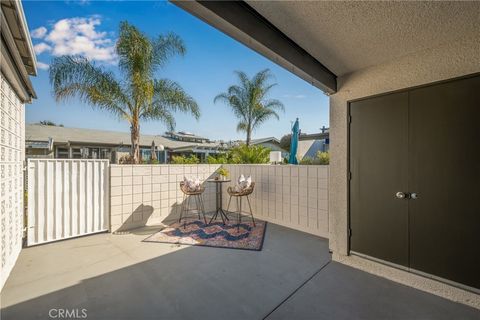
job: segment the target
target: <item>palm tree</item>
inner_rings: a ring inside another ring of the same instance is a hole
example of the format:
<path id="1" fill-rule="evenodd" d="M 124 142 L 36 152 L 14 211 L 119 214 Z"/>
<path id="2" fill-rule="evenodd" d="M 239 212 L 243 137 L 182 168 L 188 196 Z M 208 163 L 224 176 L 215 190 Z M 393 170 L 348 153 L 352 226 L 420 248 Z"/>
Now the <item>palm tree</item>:
<path id="1" fill-rule="evenodd" d="M 192 114 L 197 120 L 200 115 L 200 110 L 193 98 L 186 94 L 180 85 L 168 79 L 155 79 L 155 72 L 167 62 L 169 58 L 177 54 L 184 56 L 186 50 L 185 45 L 179 36 L 172 33 L 162 35 L 155 39 L 150 39 L 135 27 L 126 22 L 121 22 L 119 38 L 115 48 L 118 59 L 118 64 L 123 80 L 117 80 L 115 75 L 81 56 L 63 56 L 55 58 L 50 67 L 50 80 L 56 100 L 63 101 L 76 96 L 83 102 L 90 104 L 95 108 L 108 111 L 116 116 L 129 122 L 131 135 L 131 156 L 134 163 L 139 163 L 140 157 L 139 141 L 140 137 L 140 120 L 159 120 L 164 122 L 172 131 L 175 125 L 174 112 L 179 111 Z"/>
<path id="2" fill-rule="evenodd" d="M 227 91 L 216 96 L 213 102 L 221 101 L 230 106 L 234 113 L 239 120 L 237 127 L 237 131 L 242 131 L 246 133 L 246 145 L 250 146 L 252 131 L 271 118 L 280 119 L 277 110 L 284 111 L 284 106 L 279 100 L 273 99 L 268 99 L 269 90 L 277 84 L 268 82 L 273 77 L 268 68 L 259 72 L 250 80 L 244 72 L 235 71 L 239 79 L 239 84 L 230 86 Z"/>

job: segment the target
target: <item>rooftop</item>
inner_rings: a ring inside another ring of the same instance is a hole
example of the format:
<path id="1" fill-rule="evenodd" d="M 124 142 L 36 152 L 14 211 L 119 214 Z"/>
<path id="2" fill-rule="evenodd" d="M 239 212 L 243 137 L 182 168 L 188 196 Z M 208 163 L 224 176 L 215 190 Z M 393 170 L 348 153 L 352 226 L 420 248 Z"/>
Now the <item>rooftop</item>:
<path id="1" fill-rule="evenodd" d="M 177 139 L 186 139 L 186 141 L 191 140 L 200 140 L 208 142 L 210 142 L 211 141 L 207 138 L 196 135 L 190 132 L 183 131 L 177 132 L 173 131 L 169 131 L 165 133 L 165 137 Z"/>
<path id="2" fill-rule="evenodd" d="M 271 142 L 278 144 L 281 142 L 276 138 L 274 137 L 267 137 L 265 138 L 253 139 L 251 140 L 251 144 L 255 145 L 256 144 L 260 144 L 264 143 Z"/>
<path id="3" fill-rule="evenodd" d="M 79 128 L 69 128 L 57 126 L 51 126 L 36 124 L 26 124 L 25 137 L 26 142 L 41 141 L 47 142 L 51 137 L 55 143 L 84 143 L 111 145 L 130 145 L 130 133 L 121 132 Z M 168 138 L 158 135 L 151 135 L 141 134 L 140 139 L 140 145 L 146 147 L 150 147 L 153 140 L 157 146 L 162 145 L 167 149 L 173 150 L 181 148 L 183 149 L 201 146 L 214 148 L 220 146 L 216 143 L 197 143 L 180 141 Z"/>

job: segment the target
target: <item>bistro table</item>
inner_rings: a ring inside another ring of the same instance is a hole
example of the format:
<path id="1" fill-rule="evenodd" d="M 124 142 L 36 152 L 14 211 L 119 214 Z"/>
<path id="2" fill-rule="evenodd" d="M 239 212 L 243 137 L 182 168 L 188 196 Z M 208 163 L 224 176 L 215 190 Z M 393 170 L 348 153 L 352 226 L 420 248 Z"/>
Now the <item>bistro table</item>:
<path id="1" fill-rule="evenodd" d="M 230 178 L 225 180 L 217 179 L 208 179 L 207 182 L 214 183 L 215 183 L 216 187 L 216 211 L 214 215 L 211 219 L 209 223 L 209 224 L 214 220 L 216 220 L 218 215 L 220 214 L 220 216 L 223 222 L 223 224 L 225 224 L 225 220 L 229 220 L 229 219 L 224 211 L 223 212 L 222 205 L 222 184 L 227 182 L 231 182 Z"/>

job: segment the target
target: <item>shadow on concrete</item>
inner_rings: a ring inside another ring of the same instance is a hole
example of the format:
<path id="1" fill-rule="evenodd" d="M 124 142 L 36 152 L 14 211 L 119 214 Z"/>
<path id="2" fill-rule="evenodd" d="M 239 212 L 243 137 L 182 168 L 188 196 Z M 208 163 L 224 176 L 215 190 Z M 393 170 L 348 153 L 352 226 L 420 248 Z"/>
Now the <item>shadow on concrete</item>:
<path id="1" fill-rule="evenodd" d="M 127 234 L 146 234 L 147 230 L 143 228 L 151 226 L 152 233 L 161 229 L 161 225 L 149 225 L 149 221 L 154 211 L 153 207 L 149 205 L 144 205 L 142 202 L 132 213 L 118 229 L 112 233 L 116 235 Z M 169 209 L 169 213 L 168 216 L 164 217 L 161 222 L 167 224 L 174 221 L 179 218 L 181 209 L 184 203 L 188 202 L 189 196 L 188 197 L 179 202 L 174 203 Z M 215 178 L 216 174 L 214 173 L 207 178 L 205 180 L 202 184 L 206 189 L 206 193 L 209 187 L 215 189 L 215 185 L 210 182 L 207 182 L 206 180 Z M 206 216 L 214 215 L 212 214 L 213 208 L 206 207 Z M 195 203 L 192 199 L 189 204 L 192 208 Z M 193 213 L 188 213 L 190 217 L 194 218 Z M 177 188 L 180 188 L 179 183 Z"/>
<path id="2" fill-rule="evenodd" d="M 327 240 L 278 226 L 271 225 L 268 230 L 263 251 L 229 250 L 215 248 L 182 246 L 174 251 L 168 251 L 154 258 L 102 274 L 100 268 L 98 276 L 85 278 L 74 285 L 51 292 L 47 289 L 35 288 L 36 297 L 26 301 L 15 301 L 22 298 L 22 289 L 27 294 L 36 286 L 31 282 L 27 285 L 23 284 L 18 287 L 7 285 L 3 293 L 6 307 L 1 310 L 2 320 L 33 319 L 49 319 L 49 310 L 56 308 L 79 310 L 86 309 L 88 319 L 173 319 L 260 319 L 267 314 L 321 267 L 330 261 Z M 121 246 L 129 257 L 141 256 L 146 252 L 154 252 L 160 248 L 169 248 L 169 244 L 149 243 L 141 243 L 131 249 L 126 237 L 110 236 L 115 242 L 115 247 Z M 59 253 L 65 259 L 69 259 L 71 250 Z M 84 257 L 79 263 L 87 262 L 89 257 Z M 11 277 L 22 277 L 19 272 Z M 56 280 L 55 273 L 52 273 L 52 281 Z M 103 247 L 105 241 L 98 241 Z M 42 254 L 35 258 L 42 260 Z M 85 266 L 77 265 L 80 270 Z M 99 250 L 95 246 L 90 250 Z"/>
<path id="3" fill-rule="evenodd" d="M 5 307 L 1 311 L 2 320 L 33 319 L 49 319 L 49 309 L 79 310 L 86 309 L 87 319 L 117 320 L 130 319 L 243 319 L 368 319 L 478 319 L 478 310 L 437 297 L 349 267 L 330 262 L 327 240 L 272 224 L 267 232 L 263 251 L 228 250 L 204 247 L 183 247 L 170 250 L 168 244 L 146 243 L 131 246 L 131 240 L 142 238 L 131 235 L 132 239 L 97 234 L 99 247 L 91 246 L 89 250 L 105 250 L 105 242 L 112 241 L 128 258 L 137 259 L 137 263 L 102 273 L 102 264 L 97 264 L 96 276 L 85 277 L 74 285 L 52 291 L 38 286 L 45 276 L 41 274 L 16 286 L 11 284 L 26 275 L 15 270 L 7 283 L 2 293 L 2 302 Z M 56 268 L 56 264 L 49 264 L 43 260 L 47 246 L 43 246 L 35 256 L 29 255 L 28 263 Z M 51 245 L 63 259 L 71 259 L 75 252 L 57 245 Z M 93 268 L 88 256 L 77 261 L 77 268 L 69 272 L 80 272 L 84 268 Z M 67 278 L 66 274 L 57 274 L 50 269 L 52 282 Z M 158 255 L 143 262 L 146 253 Z M 89 239 L 75 239 L 77 247 Z M 21 298 L 33 293 L 35 297 L 26 301 Z M 122 255 L 117 260 L 127 259 Z"/>
<path id="4" fill-rule="evenodd" d="M 144 205 L 143 203 L 139 205 L 125 221 L 113 234 L 125 234 L 130 233 L 131 230 L 139 228 L 146 226 L 147 223 L 153 213 L 154 209 L 151 205 Z M 132 223 L 134 223 L 136 227 L 132 228 Z"/>

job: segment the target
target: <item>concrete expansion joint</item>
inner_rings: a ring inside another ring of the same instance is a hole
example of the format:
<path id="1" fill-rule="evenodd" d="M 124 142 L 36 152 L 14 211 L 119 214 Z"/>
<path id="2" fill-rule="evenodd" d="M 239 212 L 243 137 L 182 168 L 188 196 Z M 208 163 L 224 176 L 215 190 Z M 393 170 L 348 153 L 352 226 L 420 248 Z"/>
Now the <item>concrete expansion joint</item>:
<path id="1" fill-rule="evenodd" d="M 285 303 L 303 287 L 317 275 L 328 265 L 329 265 L 332 260 L 330 260 L 322 266 L 317 270 L 299 286 L 292 292 L 274 308 L 265 316 L 261 319 L 265 320 L 282 305 Z"/>

